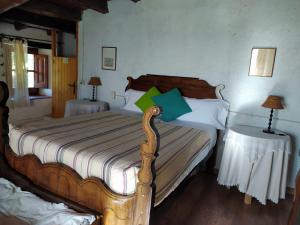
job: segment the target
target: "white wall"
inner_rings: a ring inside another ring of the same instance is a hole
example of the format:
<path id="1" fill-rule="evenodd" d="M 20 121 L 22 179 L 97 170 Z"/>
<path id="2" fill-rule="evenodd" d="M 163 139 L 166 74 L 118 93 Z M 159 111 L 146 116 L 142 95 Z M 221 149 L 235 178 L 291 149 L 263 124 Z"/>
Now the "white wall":
<path id="1" fill-rule="evenodd" d="M 293 154 L 290 161 L 290 167 L 289 186 L 293 186 L 296 173 L 300 166 L 299 148 L 300 134 L 300 105 L 299 101 L 300 67 L 300 0 L 263 0 L 259 1 L 237 0 L 161 0 L 141 1 L 135 4 L 130 1 L 115 0 L 109 2 L 109 14 L 100 14 L 90 10 L 84 12 L 79 32 L 79 76 L 79 80 L 82 84 L 79 90 L 79 97 L 91 97 L 91 87 L 85 85 L 92 74 L 100 75 L 104 86 L 98 87 L 100 99 L 109 101 L 111 105 L 121 105 L 121 99 L 113 101 L 110 94 L 113 89 L 122 94 L 126 85 L 126 77 L 130 75 L 136 77 L 145 73 L 172 75 L 195 76 L 209 81 L 212 85 L 225 84 L 224 96 L 231 102 L 231 111 L 229 124 L 248 124 L 266 127 L 269 114 L 269 110 L 262 108 L 261 104 L 270 93 L 285 96 L 286 109 L 276 113 L 274 126 L 289 133 L 293 136 Z M 251 47 L 277 47 L 277 52 L 273 78 L 267 78 L 248 76 Z M 101 70 L 101 46 L 114 46 L 118 48 L 117 65 L 117 71 L 107 71 Z"/>
<path id="2" fill-rule="evenodd" d="M 62 37 L 63 46 L 62 47 L 62 52 L 64 57 L 72 57 L 76 56 L 76 38 L 75 34 L 64 33 Z"/>

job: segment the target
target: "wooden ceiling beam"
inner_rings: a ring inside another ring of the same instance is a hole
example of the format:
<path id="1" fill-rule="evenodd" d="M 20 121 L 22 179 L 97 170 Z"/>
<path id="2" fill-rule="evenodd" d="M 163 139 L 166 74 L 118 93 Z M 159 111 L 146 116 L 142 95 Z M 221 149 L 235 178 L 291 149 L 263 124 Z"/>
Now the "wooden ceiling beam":
<path id="1" fill-rule="evenodd" d="M 88 9 L 92 9 L 101 13 L 108 13 L 108 6 L 107 1 L 109 0 L 47 0 L 59 5 L 64 6 L 70 8 L 79 8 L 82 10 Z"/>
<path id="2" fill-rule="evenodd" d="M 92 9 L 102 13 L 107 13 L 109 12 L 108 7 L 107 0 L 73 0 L 74 4 L 76 4 L 80 7 L 84 9 Z"/>
<path id="3" fill-rule="evenodd" d="M 49 17 L 45 16 L 42 16 L 27 12 L 17 9 L 12 9 L 4 13 L 0 14 L 0 18 L 12 21 L 19 22 L 26 24 L 32 24 L 44 27 L 55 29 L 66 32 L 75 34 L 76 32 L 76 22 L 68 21 Z"/>
<path id="4" fill-rule="evenodd" d="M 56 4 L 51 2 L 38 0 L 31 0 L 31 1 L 20 6 L 18 9 L 24 10 L 24 11 L 44 16 L 52 17 L 60 19 L 68 20 L 73 21 L 80 21 L 81 19 L 81 11 L 79 10 L 72 10 Z"/>
<path id="5" fill-rule="evenodd" d="M 2 13 L 9 10 L 13 8 L 21 5 L 29 1 L 30 0 L 1 0 L 0 3 L 0 13 Z"/>

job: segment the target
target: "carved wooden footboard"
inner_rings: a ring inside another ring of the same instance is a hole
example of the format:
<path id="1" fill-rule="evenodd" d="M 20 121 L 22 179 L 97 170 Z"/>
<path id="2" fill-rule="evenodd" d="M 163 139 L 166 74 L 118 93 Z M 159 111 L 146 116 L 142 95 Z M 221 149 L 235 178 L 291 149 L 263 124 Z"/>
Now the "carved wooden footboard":
<path id="1" fill-rule="evenodd" d="M 25 181 L 26 190 L 30 191 L 50 200 L 63 202 L 76 209 L 83 211 L 90 210 L 96 214 L 101 220 L 101 224 L 108 225 L 147 225 L 149 222 L 151 203 L 154 198 L 152 195 L 154 184 L 153 178 L 155 177 L 154 162 L 158 144 L 158 136 L 153 125 L 153 118 L 160 113 L 160 109 L 156 107 L 152 107 L 144 114 L 143 125 L 147 140 L 141 146 L 141 157 L 142 161 L 141 168 L 138 175 L 138 182 L 136 191 L 133 195 L 125 196 L 117 194 L 112 191 L 98 178 L 94 178 L 82 179 L 72 168 L 56 163 L 52 163 L 42 164 L 36 156 L 32 155 L 26 155 L 22 157 L 15 155 L 8 143 L 8 114 L 9 110 L 6 104 L 9 95 L 7 85 L 0 81 L 0 157 L 0 176 L 5 176 L 12 179 L 17 184 Z M 144 75 L 135 79 L 128 77 L 129 82 L 126 89 L 133 89 L 139 91 L 145 91 L 154 86 L 156 86 L 161 92 L 165 92 L 178 87 L 184 97 L 203 99 L 223 99 L 220 92 L 224 85 L 212 86 L 205 81 L 190 77 L 180 77 L 156 75 Z"/>
<path id="2" fill-rule="evenodd" d="M 93 178 L 83 179 L 72 169 L 59 163 L 52 163 L 42 164 L 36 156 L 32 155 L 27 155 L 20 157 L 14 154 L 8 144 L 8 110 L 6 103 L 8 96 L 8 90 L 5 82 L 0 82 L 0 121 L 1 119 L 0 130 L 1 134 L 0 139 L 1 153 L 12 170 L 21 174 L 31 181 L 33 184 L 54 194 L 64 199 L 69 200 L 87 208 L 97 213 L 102 219 L 101 224 L 108 225 L 147 225 L 149 222 L 149 218 L 151 206 L 153 177 L 152 173 L 153 163 L 155 158 L 155 154 L 157 150 L 157 136 L 152 122 L 154 117 L 160 113 L 159 107 L 151 107 L 144 115 L 143 122 L 143 126 L 147 139 L 141 146 L 141 155 L 142 161 L 141 168 L 138 175 L 138 182 L 135 194 L 127 196 L 117 194 L 112 191 L 98 178 Z"/>

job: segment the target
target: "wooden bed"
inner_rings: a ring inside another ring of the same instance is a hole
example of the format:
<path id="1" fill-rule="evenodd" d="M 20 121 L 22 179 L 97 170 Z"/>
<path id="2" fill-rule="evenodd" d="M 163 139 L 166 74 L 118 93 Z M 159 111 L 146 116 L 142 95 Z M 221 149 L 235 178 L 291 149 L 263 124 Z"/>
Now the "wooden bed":
<path id="1" fill-rule="evenodd" d="M 147 140 L 141 144 L 140 151 L 142 163 L 138 176 L 138 181 L 136 192 L 132 195 L 126 196 L 117 194 L 110 190 L 102 180 L 95 178 L 82 179 L 74 170 L 64 165 L 56 163 L 52 163 L 42 164 L 36 156 L 32 155 L 27 155 L 20 157 L 15 154 L 8 144 L 8 114 L 9 110 L 6 104 L 8 97 L 8 88 L 4 82 L 0 82 L 0 117 L 2 122 L 0 125 L 1 134 L 0 139 L 0 176 L 5 177 L 12 181 L 24 189 L 35 193 L 48 200 L 56 202 L 63 202 L 76 210 L 93 213 L 98 216 L 95 224 L 114 225 L 145 225 L 149 223 L 150 214 L 150 210 L 153 204 L 153 195 L 152 189 L 156 186 L 154 181 L 155 175 L 154 164 L 156 154 L 158 150 L 158 141 L 159 137 L 153 124 L 153 118 L 161 113 L 159 107 L 153 107 L 144 114 L 142 126 L 146 135 Z M 222 98 L 220 92 L 223 86 L 219 86 L 215 87 L 210 85 L 205 81 L 197 78 L 154 75 L 143 75 L 136 79 L 128 77 L 129 82 L 125 90 L 130 89 L 145 91 L 155 85 L 160 91 L 165 92 L 175 87 L 179 88 L 183 95 L 187 97 L 202 99 L 207 98 L 213 99 Z"/>

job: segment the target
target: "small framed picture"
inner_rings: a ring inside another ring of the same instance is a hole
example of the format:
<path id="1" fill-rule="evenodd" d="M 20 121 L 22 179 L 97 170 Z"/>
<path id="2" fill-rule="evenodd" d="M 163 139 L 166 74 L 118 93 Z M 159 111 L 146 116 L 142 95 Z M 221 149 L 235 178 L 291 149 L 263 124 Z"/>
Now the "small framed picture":
<path id="1" fill-rule="evenodd" d="M 251 54 L 251 58 L 249 71 L 249 75 L 252 76 L 272 77 L 273 73 L 274 63 L 275 62 L 276 48 L 253 48 Z"/>
<path id="2" fill-rule="evenodd" d="M 102 69 L 105 70 L 114 70 L 115 72 L 116 68 L 117 50 L 117 48 L 115 47 L 102 47 Z"/>

